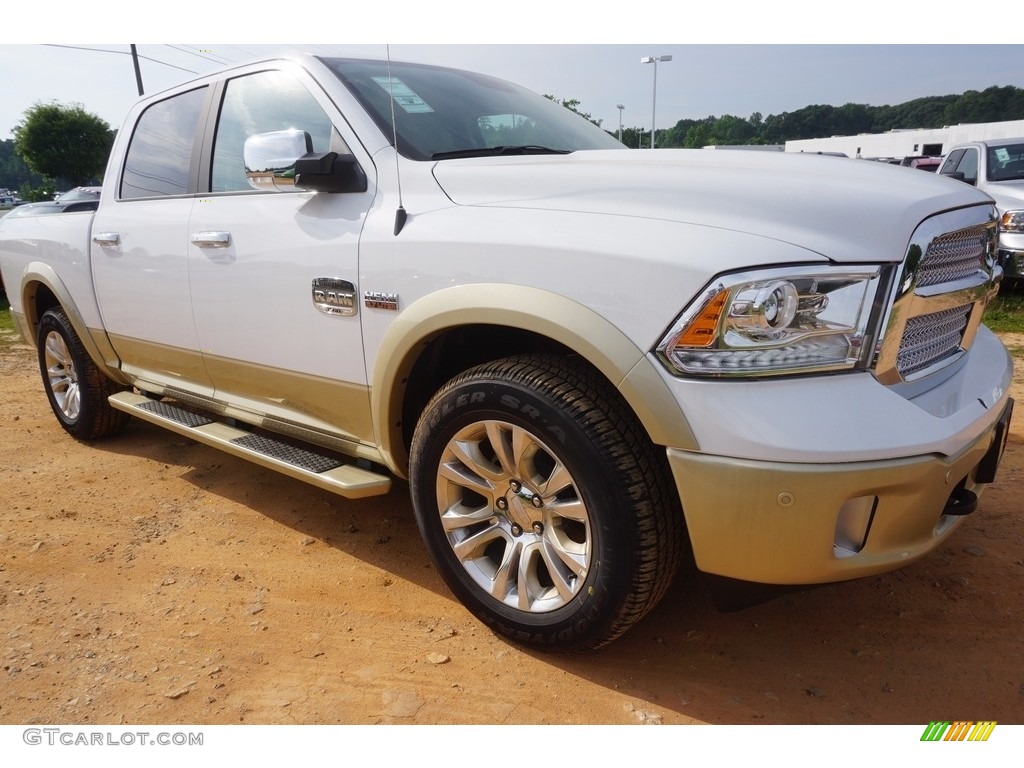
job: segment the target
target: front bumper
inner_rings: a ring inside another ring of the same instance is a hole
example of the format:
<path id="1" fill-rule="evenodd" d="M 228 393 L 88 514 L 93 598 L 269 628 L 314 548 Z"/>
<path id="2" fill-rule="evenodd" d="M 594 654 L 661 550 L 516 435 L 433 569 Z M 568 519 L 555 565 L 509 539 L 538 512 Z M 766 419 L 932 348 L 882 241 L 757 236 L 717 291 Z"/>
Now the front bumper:
<path id="1" fill-rule="evenodd" d="M 1000 247 L 998 251 L 998 261 L 1003 270 L 1004 278 L 1013 280 L 1024 279 L 1024 248 L 1020 250 Z"/>
<path id="2" fill-rule="evenodd" d="M 929 455 L 903 459 L 836 464 L 801 464 L 746 460 L 668 449 L 668 458 L 677 483 L 698 569 L 704 572 L 750 582 L 785 585 L 825 583 L 862 577 L 899 568 L 931 552 L 956 528 L 961 518 L 949 504 L 950 496 L 964 490 L 978 494 L 992 478 L 1004 448 L 1013 403 L 1008 397 L 996 421 L 956 457 Z"/>
<path id="3" fill-rule="evenodd" d="M 1017 280 L 1024 279 L 1024 232 L 1000 232 L 998 244 L 998 264 L 1002 267 L 1005 279 Z"/>

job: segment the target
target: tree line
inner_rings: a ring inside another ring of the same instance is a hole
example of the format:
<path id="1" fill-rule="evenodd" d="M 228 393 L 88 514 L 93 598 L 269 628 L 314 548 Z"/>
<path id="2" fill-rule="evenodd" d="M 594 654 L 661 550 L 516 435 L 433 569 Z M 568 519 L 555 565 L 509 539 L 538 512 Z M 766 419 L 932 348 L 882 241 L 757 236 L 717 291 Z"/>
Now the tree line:
<path id="1" fill-rule="evenodd" d="M 658 130 L 657 146 L 698 148 L 709 145 L 760 145 L 783 144 L 787 141 L 842 135 L 847 136 L 865 133 L 882 133 L 895 129 L 931 129 L 963 123 L 984 123 L 1024 119 L 1024 89 L 1013 86 L 993 86 L 982 91 L 969 90 L 959 95 L 924 97 L 892 106 L 874 106 L 850 103 L 838 107 L 827 105 L 810 105 L 795 111 L 765 117 L 756 112 L 747 119 L 731 115 L 709 116 L 700 120 L 681 119 L 673 126 Z M 623 130 L 623 144 L 635 148 L 642 128 Z M 649 130 L 644 146 L 649 146 Z"/>

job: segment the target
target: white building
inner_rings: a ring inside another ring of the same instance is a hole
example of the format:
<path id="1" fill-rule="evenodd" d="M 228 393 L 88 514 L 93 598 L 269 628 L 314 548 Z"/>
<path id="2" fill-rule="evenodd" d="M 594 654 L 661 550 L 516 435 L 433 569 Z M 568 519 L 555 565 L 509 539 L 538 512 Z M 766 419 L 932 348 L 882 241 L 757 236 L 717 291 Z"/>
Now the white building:
<path id="1" fill-rule="evenodd" d="M 854 136 L 836 136 L 828 138 L 786 141 L 785 152 L 841 152 L 852 158 L 901 158 L 913 156 L 940 156 L 946 153 L 950 147 L 965 142 L 1007 138 L 1024 137 L 1024 120 L 991 123 L 963 124 L 935 129 L 897 129 L 881 134 L 862 134 Z"/>
<path id="2" fill-rule="evenodd" d="M 785 145 L 772 144 L 774 145 L 706 145 L 702 149 L 721 150 L 744 150 L 781 152 L 785 151 Z"/>

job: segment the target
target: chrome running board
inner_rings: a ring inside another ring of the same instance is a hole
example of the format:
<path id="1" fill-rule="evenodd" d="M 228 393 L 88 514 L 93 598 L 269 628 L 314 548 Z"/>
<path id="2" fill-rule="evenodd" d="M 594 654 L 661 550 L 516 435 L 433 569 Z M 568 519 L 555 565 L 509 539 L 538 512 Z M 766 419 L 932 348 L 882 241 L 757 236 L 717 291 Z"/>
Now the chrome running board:
<path id="1" fill-rule="evenodd" d="M 202 443 L 345 497 L 355 499 L 388 494 L 392 478 L 343 461 L 335 456 L 320 452 L 315 446 L 299 447 L 271 437 L 246 431 L 216 420 L 212 415 L 188 410 L 170 402 L 156 400 L 130 392 L 120 392 L 109 397 L 110 405 L 131 415 Z"/>

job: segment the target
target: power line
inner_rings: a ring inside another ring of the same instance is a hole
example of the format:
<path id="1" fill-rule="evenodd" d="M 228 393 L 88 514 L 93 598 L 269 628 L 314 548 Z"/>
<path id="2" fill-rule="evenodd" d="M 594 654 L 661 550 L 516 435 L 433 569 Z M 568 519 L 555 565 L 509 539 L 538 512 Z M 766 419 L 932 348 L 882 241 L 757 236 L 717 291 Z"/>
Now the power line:
<path id="1" fill-rule="evenodd" d="M 53 44 L 42 44 L 48 47 L 54 47 L 78 50 L 124 55 L 131 55 L 131 51 L 121 51 L 80 46 Z M 139 58 L 158 64 L 189 73 L 195 75 L 199 74 L 199 72 L 175 65 L 147 56 L 139 55 Z"/>
<path id="2" fill-rule="evenodd" d="M 233 60 L 207 51 L 202 51 L 198 49 L 194 50 L 190 50 L 186 47 L 168 44 L 165 46 L 186 54 L 198 57 L 218 64 L 233 63 Z"/>
<path id="3" fill-rule="evenodd" d="M 256 58 L 258 55 L 240 46 L 236 45 L 229 45 L 228 47 L 236 48 L 243 53 L 246 57 L 251 58 Z"/>

